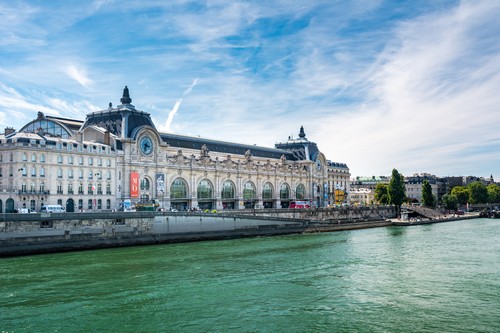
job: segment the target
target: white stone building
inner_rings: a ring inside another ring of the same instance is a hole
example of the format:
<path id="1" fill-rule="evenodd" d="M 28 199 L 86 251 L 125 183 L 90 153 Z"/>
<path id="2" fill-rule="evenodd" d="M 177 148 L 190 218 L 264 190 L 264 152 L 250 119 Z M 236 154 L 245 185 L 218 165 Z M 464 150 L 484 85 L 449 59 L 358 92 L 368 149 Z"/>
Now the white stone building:
<path id="1" fill-rule="evenodd" d="M 149 113 L 135 109 L 126 86 L 120 105 L 88 114 L 85 121 L 47 116 L 39 112 L 37 117 L 18 131 L 8 127 L 0 137 L 0 212 L 8 213 L 20 208 L 30 208 L 38 212 L 44 204 L 61 204 L 68 211 L 110 210 L 119 208 L 128 203 L 155 203 L 158 208 L 185 210 L 194 208 L 207 209 L 285 208 L 294 200 L 307 200 L 314 206 L 324 207 L 339 199 L 334 196 L 339 189 L 348 194 L 350 174 L 347 165 L 330 161 L 320 152 L 315 143 L 308 140 L 302 127 L 298 138 L 291 138 L 270 148 L 157 132 Z"/>

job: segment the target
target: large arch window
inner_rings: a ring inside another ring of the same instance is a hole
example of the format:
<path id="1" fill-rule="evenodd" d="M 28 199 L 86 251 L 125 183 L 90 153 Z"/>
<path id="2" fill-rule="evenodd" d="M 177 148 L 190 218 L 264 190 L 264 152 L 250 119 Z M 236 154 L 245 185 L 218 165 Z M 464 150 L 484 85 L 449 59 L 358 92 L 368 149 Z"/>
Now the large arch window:
<path id="1" fill-rule="evenodd" d="M 213 197 L 213 187 L 210 181 L 206 180 L 201 180 L 197 188 L 197 198 L 200 199 L 212 199 Z"/>
<path id="2" fill-rule="evenodd" d="M 44 119 L 42 120 L 37 120 L 30 123 L 24 127 L 18 132 L 27 132 L 36 133 L 41 130 L 43 135 L 50 135 L 48 136 L 67 138 L 71 136 L 71 134 L 69 130 L 63 126 L 53 121 Z"/>
<path id="3" fill-rule="evenodd" d="M 296 199 L 299 200 L 303 200 L 305 197 L 305 188 L 303 184 L 298 184 L 296 188 Z"/>
<path id="4" fill-rule="evenodd" d="M 269 183 L 265 183 L 263 186 L 262 194 L 262 198 L 265 199 L 272 199 L 273 193 L 272 189 L 272 185 Z"/>
<path id="5" fill-rule="evenodd" d="M 255 198 L 255 187 L 253 183 L 249 181 L 245 183 L 243 189 L 243 199 L 246 200 L 250 200 Z"/>
<path id="6" fill-rule="evenodd" d="M 173 199 L 182 199 L 187 198 L 188 195 L 187 186 L 186 182 L 182 179 L 177 177 L 171 185 L 170 190 L 170 198 Z"/>
<path id="7" fill-rule="evenodd" d="M 223 183 L 221 197 L 223 199 L 234 199 L 235 197 L 235 187 L 233 183 L 230 181 L 228 180 Z"/>
<path id="8" fill-rule="evenodd" d="M 290 190 L 288 184 L 285 183 L 281 185 L 280 192 L 280 199 L 289 199 L 290 197 Z"/>

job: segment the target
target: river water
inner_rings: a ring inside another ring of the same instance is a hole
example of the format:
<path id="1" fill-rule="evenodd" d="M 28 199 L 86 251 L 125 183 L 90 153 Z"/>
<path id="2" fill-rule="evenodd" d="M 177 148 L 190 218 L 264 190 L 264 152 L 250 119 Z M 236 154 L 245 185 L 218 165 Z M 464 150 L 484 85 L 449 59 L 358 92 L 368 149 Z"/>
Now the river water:
<path id="1" fill-rule="evenodd" d="M 340 232 L 123 248 L 0 259 L 0 332 L 500 332 L 500 220 L 476 219 L 464 221 L 409 227 L 390 227 Z"/>

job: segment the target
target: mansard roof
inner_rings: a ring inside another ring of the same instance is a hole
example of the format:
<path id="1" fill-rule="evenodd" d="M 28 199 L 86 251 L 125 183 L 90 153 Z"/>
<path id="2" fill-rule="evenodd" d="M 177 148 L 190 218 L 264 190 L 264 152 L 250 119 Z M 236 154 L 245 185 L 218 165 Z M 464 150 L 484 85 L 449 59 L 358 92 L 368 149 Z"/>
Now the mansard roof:
<path id="1" fill-rule="evenodd" d="M 200 150 L 204 144 L 209 151 L 228 154 L 245 155 L 246 151 L 250 151 L 251 155 L 258 157 L 279 159 L 283 155 L 288 159 L 294 159 L 290 152 L 282 149 L 272 148 L 228 142 L 196 137 L 167 133 L 160 133 L 161 139 L 172 147 Z"/>
<path id="2" fill-rule="evenodd" d="M 309 141 L 306 137 L 303 126 L 300 126 L 299 137 L 300 138 L 294 139 L 291 136 L 286 142 L 280 143 L 276 143 L 275 146 L 276 148 L 286 150 L 290 152 L 294 156 L 290 159 L 297 160 L 309 160 L 313 161 L 317 158 L 320 153 L 316 143 Z"/>
<path id="3" fill-rule="evenodd" d="M 130 97 L 128 87 L 125 86 L 121 100 L 123 104 L 119 105 L 115 108 L 112 107 L 112 103 L 109 103 L 109 108 L 105 110 L 89 113 L 86 117 L 85 123 L 83 124 L 82 129 L 93 125 L 104 128 L 118 137 L 125 138 L 131 138 L 134 130 L 139 127 L 145 125 L 154 128 L 155 127 L 149 113 L 140 110 L 136 110 L 135 106 L 131 104 L 132 100 Z"/>

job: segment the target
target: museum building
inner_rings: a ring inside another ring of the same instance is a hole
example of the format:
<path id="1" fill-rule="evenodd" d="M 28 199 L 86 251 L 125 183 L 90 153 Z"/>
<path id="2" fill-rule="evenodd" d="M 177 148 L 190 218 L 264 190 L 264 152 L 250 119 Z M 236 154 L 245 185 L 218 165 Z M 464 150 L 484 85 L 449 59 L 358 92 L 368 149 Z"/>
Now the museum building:
<path id="1" fill-rule="evenodd" d="M 292 201 L 307 201 L 311 206 L 322 207 L 349 201 L 350 174 L 347 164 L 328 161 L 315 143 L 308 140 L 302 126 L 297 138 L 289 138 L 271 148 L 158 132 L 148 113 L 136 109 L 125 86 L 119 106 L 113 107 L 111 102 L 106 110 L 89 113 L 84 121 L 51 116 L 38 112 L 37 117 L 17 131 L 8 126 L 0 137 L 0 213 L 10 213 L 21 208 L 29 208 L 38 213 L 44 205 L 61 204 L 68 212 L 114 210 L 129 206 L 152 203 L 158 208 L 183 210 L 196 209 L 208 210 L 266 208 L 288 208 Z"/>

